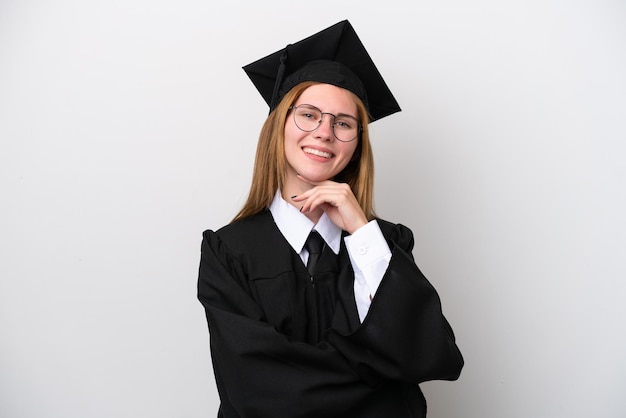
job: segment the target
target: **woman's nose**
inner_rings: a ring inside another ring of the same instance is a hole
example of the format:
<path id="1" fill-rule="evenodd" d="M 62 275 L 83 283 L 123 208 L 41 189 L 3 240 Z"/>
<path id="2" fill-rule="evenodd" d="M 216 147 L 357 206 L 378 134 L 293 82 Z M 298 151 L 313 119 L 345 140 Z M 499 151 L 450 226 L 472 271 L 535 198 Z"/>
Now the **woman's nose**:
<path id="1" fill-rule="evenodd" d="M 323 140 L 330 141 L 334 140 L 333 124 L 334 120 L 332 115 L 323 114 L 319 125 L 315 132 L 316 132 L 316 136 Z"/>

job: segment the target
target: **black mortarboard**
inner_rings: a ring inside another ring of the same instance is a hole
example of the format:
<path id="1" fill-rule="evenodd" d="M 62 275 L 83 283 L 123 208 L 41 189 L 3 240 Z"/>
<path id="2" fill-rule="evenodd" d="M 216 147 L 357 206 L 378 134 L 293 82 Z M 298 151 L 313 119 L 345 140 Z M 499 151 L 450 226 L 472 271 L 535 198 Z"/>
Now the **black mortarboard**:
<path id="1" fill-rule="evenodd" d="M 272 111 L 291 88 L 304 81 L 316 81 L 335 85 L 352 91 L 364 102 L 370 114 L 370 123 L 401 110 L 392 94 L 350 23 L 344 20 L 298 42 L 243 67 L 246 72 Z"/>

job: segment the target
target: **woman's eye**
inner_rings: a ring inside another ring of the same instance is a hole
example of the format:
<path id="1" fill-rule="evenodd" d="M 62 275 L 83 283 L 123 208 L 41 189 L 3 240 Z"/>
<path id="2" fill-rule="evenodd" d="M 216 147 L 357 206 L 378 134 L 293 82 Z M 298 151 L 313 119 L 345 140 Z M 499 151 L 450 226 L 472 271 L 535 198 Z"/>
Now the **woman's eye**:
<path id="1" fill-rule="evenodd" d="M 351 127 L 350 123 L 348 121 L 342 120 L 336 120 L 335 123 L 336 126 L 343 129 L 350 129 Z"/>

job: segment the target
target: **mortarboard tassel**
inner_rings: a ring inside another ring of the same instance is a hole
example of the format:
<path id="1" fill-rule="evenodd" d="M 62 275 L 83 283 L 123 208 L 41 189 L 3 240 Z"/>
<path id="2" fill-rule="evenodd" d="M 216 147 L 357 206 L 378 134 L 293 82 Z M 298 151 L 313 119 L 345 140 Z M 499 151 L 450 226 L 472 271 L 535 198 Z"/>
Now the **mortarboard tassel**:
<path id="1" fill-rule="evenodd" d="M 290 44 L 285 47 L 285 48 L 280 58 L 280 64 L 277 71 L 276 79 L 272 96 L 270 107 L 270 112 L 277 106 L 277 102 L 278 94 L 285 70 L 288 57 L 288 49 L 290 46 Z"/>

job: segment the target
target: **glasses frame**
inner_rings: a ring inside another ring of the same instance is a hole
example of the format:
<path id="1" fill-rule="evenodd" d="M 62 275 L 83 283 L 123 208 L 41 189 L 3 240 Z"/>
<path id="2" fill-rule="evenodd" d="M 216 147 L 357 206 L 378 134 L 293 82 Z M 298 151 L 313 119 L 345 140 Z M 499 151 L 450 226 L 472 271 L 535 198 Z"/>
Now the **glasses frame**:
<path id="1" fill-rule="evenodd" d="M 328 115 L 332 116 L 331 130 L 335 139 L 341 142 L 351 142 L 360 137 L 363 127 L 360 121 L 356 118 L 350 115 L 340 115 L 342 116 L 349 117 L 353 119 L 357 122 L 358 126 L 356 134 L 353 139 L 347 140 L 343 140 L 337 137 L 335 130 L 335 121 L 338 116 L 334 114 L 327 112 L 323 112 L 317 107 L 313 105 L 304 103 L 297 105 L 291 105 L 288 109 L 293 111 L 293 121 L 297 128 L 304 132 L 313 132 L 317 130 L 322 124 L 324 115 Z M 295 110 L 302 106 L 306 106 L 310 107 L 319 111 L 321 116 L 316 127 L 312 130 L 308 130 L 301 128 L 298 124 L 296 120 L 296 114 Z"/>

